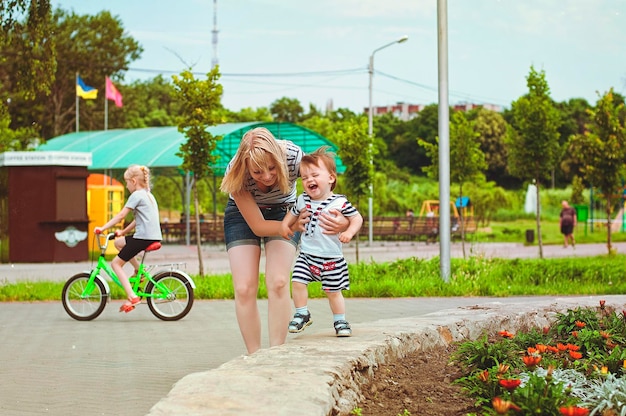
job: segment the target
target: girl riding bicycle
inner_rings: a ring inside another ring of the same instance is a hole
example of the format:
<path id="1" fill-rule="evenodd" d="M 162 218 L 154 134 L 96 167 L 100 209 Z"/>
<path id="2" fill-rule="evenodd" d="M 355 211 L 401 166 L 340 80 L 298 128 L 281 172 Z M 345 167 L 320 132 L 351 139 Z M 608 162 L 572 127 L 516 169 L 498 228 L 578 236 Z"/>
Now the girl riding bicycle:
<path id="1" fill-rule="evenodd" d="M 131 312 L 141 300 L 134 292 L 122 267 L 129 261 L 137 271 L 138 263 L 135 256 L 154 242 L 162 240 L 158 205 L 150 190 L 150 171 L 146 166 L 130 165 L 124 174 L 127 188 L 131 194 L 122 210 L 109 221 L 101 227 L 95 227 L 94 232 L 98 234 L 122 221 L 132 211 L 135 219 L 121 231 L 116 231 L 116 235 L 121 237 L 115 239 L 115 247 L 120 251 L 111 263 L 112 268 L 118 277 L 127 295 L 127 301 L 120 308 L 120 312 Z M 122 237 L 135 228 L 134 235 Z"/>

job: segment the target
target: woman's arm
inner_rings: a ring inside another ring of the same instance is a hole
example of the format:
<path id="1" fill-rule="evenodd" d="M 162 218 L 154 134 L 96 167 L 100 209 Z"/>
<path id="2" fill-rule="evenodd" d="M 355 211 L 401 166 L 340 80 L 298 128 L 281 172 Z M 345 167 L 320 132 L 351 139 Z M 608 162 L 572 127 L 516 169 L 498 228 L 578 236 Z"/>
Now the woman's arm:
<path id="1" fill-rule="evenodd" d="M 281 232 L 281 221 L 269 220 L 265 220 L 256 202 L 250 193 L 246 191 L 240 191 L 240 192 L 232 194 L 239 210 L 254 234 L 260 237 L 278 236 Z"/>

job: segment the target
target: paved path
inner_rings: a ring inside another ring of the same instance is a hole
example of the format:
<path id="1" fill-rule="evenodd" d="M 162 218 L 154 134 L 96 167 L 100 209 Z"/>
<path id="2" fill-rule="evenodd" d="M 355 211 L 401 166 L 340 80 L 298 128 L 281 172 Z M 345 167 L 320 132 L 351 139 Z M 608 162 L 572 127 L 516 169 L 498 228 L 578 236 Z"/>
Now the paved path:
<path id="1" fill-rule="evenodd" d="M 235 319 L 233 301 L 196 301 L 191 312 L 185 319 L 175 322 L 164 322 L 154 318 L 144 304 L 131 314 L 117 313 L 120 302 L 111 302 L 100 317 L 91 322 L 78 322 L 66 315 L 60 302 L 0 303 L 0 415 L 145 415 L 155 403 L 168 394 L 173 384 L 188 374 L 213 369 L 245 353 Z M 525 302 L 531 298 L 408 298 L 404 299 L 346 299 L 350 322 L 358 325 L 383 319 L 423 316 L 432 312 L 491 302 L 511 304 Z M 0 265 L 0 279 L 9 282 L 23 280 L 64 280 L 70 275 L 89 268 L 89 264 L 77 263 Z M 401 257 L 438 255 L 438 246 L 417 243 L 388 243 L 370 247 L 360 247 L 361 260 L 390 261 Z M 314 299 L 309 303 L 316 322 L 302 334 L 289 337 L 287 344 L 297 343 L 300 338 L 319 337 L 333 339 L 332 317 L 325 299 Z M 537 257 L 537 248 L 520 245 L 493 244 L 472 246 L 473 254 L 504 257 Z M 186 261 L 189 273 L 195 273 L 195 248 L 183 246 L 166 246 L 152 256 L 157 262 Z M 203 251 L 207 273 L 228 272 L 226 254 L 221 247 L 207 247 Z M 579 246 L 576 251 L 559 247 L 545 247 L 545 257 L 603 254 L 607 249 L 603 244 Z M 266 300 L 260 302 L 266 346 Z M 354 259 L 354 248 L 345 250 L 350 261 Z M 461 247 L 455 243 L 453 251 L 457 256 Z M 624 253 L 626 245 L 617 249 Z"/>

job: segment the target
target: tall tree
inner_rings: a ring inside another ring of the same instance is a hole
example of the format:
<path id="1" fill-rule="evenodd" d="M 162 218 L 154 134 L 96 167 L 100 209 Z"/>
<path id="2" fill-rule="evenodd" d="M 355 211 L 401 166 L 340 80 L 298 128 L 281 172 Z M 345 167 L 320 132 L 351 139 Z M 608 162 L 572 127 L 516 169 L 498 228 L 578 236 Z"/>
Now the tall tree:
<path id="1" fill-rule="evenodd" d="M 485 161 L 485 155 L 480 148 L 479 134 L 475 130 L 475 124 L 467 119 L 463 112 L 458 111 L 453 113 L 450 125 L 450 180 L 459 185 L 459 200 L 462 201 L 464 196 L 463 187 L 466 182 L 471 181 L 484 174 L 484 170 L 488 167 Z M 423 169 L 430 177 L 437 179 L 439 171 L 439 161 L 438 157 L 439 151 L 439 139 L 437 136 L 435 144 L 422 140 L 418 140 L 420 146 L 424 147 L 431 160 L 431 164 Z M 459 209 L 463 256 L 465 256 L 465 247 L 464 243 L 465 231 L 465 223 L 466 219 L 463 214 L 463 209 Z"/>
<path id="2" fill-rule="evenodd" d="M 55 48 L 55 37 L 51 35 L 51 6 L 49 0 L 2 0 L 0 4 L 0 49 L 2 53 L 0 57 L 0 83 L 5 91 L 12 92 L 8 97 L 2 97 L 2 103 L 9 97 L 15 98 L 20 97 L 31 98 L 40 93 L 49 94 L 51 84 L 55 78 L 56 65 Z"/>
<path id="3" fill-rule="evenodd" d="M 10 110 L 15 127 L 37 126 L 45 140 L 74 130 L 76 114 L 76 76 L 78 72 L 87 84 L 99 90 L 98 99 L 81 102 L 80 109 L 81 130 L 101 130 L 104 126 L 104 93 L 105 75 L 118 82 L 130 63 L 139 57 L 142 51 L 138 43 L 125 32 L 121 21 L 104 10 L 95 16 L 79 15 L 56 8 L 45 34 L 54 45 L 57 66 L 49 71 L 52 75 L 49 92 L 39 92 L 34 99 L 25 95 L 20 95 L 13 100 Z M 30 38 L 28 42 L 24 42 L 19 53 L 31 54 L 30 49 L 35 48 Z M 13 71 L 13 62 L 6 65 L 0 65 L 0 73 Z"/>
<path id="4" fill-rule="evenodd" d="M 365 118 L 354 118 L 344 123 L 344 128 L 338 131 L 335 137 L 336 142 L 339 147 L 338 154 L 346 168 L 343 183 L 347 189 L 346 193 L 351 195 L 351 199 L 354 198 L 357 207 L 362 207 L 360 202 L 365 200 L 369 192 L 369 184 L 371 183 L 373 172 L 373 165 L 370 163 L 372 156 L 371 154 L 373 147 L 363 145 L 369 140 L 367 132 L 367 124 Z M 359 252 L 358 247 L 359 237 L 356 240 L 356 260 L 359 261 Z M 363 209 L 359 209 L 363 216 Z"/>
<path id="5" fill-rule="evenodd" d="M 558 129 L 561 125 L 561 119 L 559 113 L 550 97 L 550 92 L 544 71 L 538 72 L 531 66 L 527 81 L 528 93 L 511 104 L 512 126 L 506 140 L 509 156 L 509 169 L 511 174 L 524 180 L 533 181 L 536 186 L 536 228 L 538 237 L 539 257 L 543 259 L 543 252 L 541 230 L 540 188 L 543 183 L 550 178 L 552 172 L 560 156 L 559 133 Z"/>
<path id="6" fill-rule="evenodd" d="M 505 144 L 505 139 L 507 132 L 508 124 L 500 113 L 481 107 L 467 113 L 467 118 L 474 122 L 474 129 L 479 135 L 480 148 L 484 154 L 487 165 L 485 176 L 488 181 L 494 181 L 502 186 L 511 185 L 511 178 L 506 170 L 508 156 Z M 521 184 L 515 183 L 516 187 Z"/>
<path id="7" fill-rule="evenodd" d="M 220 77 L 219 67 L 215 66 L 207 75 L 207 80 L 197 80 L 189 70 L 173 76 L 176 96 L 180 103 L 182 112 L 177 129 L 189 139 L 180 148 L 178 155 L 183 158 L 182 168 L 186 171 L 193 173 L 192 191 L 194 200 L 196 223 L 196 234 L 200 276 L 204 276 L 201 246 L 200 214 L 199 205 L 198 189 L 197 185 L 200 180 L 213 174 L 212 166 L 216 161 L 216 157 L 213 153 L 221 136 L 214 137 L 207 128 L 222 122 L 220 113 L 222 112 L 221 99 L 223 90 L 218 81 Z M 213 218 L 214 224 L 217 218 Z"/>
<path id="8" fill-rule="evenodd" d="M 591 121 L 588 125 L 585 133 L 572 136 L 569 142 L 569 151 L 580 163 L 584 178 L 604 196 L 606 203 L 607 229 L 607 249 L 610 254 L 612 249 L 611 238 L 611 216 L 616 202 L 621 201 L 626 162 L 626 114 L 623 101 L 616 103 L 612 89 L 600 98 L 594 109 L 589 111 Z"/>

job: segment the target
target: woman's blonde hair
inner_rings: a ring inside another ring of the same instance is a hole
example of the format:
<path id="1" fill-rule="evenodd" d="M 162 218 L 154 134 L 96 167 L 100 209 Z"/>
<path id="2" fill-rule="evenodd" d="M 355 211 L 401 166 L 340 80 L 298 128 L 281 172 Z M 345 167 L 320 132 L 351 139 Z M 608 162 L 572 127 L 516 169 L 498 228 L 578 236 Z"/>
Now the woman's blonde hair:
<path id="1" fill-rule="evenodd" d="M 224 177 L 220 187 L 221 191 L 232 194 L 244 190 L 249 173 L 248 166 L 250 164 L 257 167 L 261 170 L 268 170 L 269 166 L 274 166 L 277 172 L 277 183 L 280 190 L 285 194 L 289 192 L 291 188 L 289 182 L 286 154 L 285 148 L 278 142 L 270 131 L 263 127 L 259 127 L 248 131 L 243 136 L 238 149 L 232 160 L 229 172 Z"/>
<path id="2" fill-rule="evenodd" d="M 141 187 L 146 188 L 149 192 L 151 187 L 150 184 L 150 171 L 148 167 L 141 165 L 133 164 L 128 167 L 124 174 L 124 179 L 127 180 L 134 178 L 137 178 L 138 182 L 141 186 Z"/>

